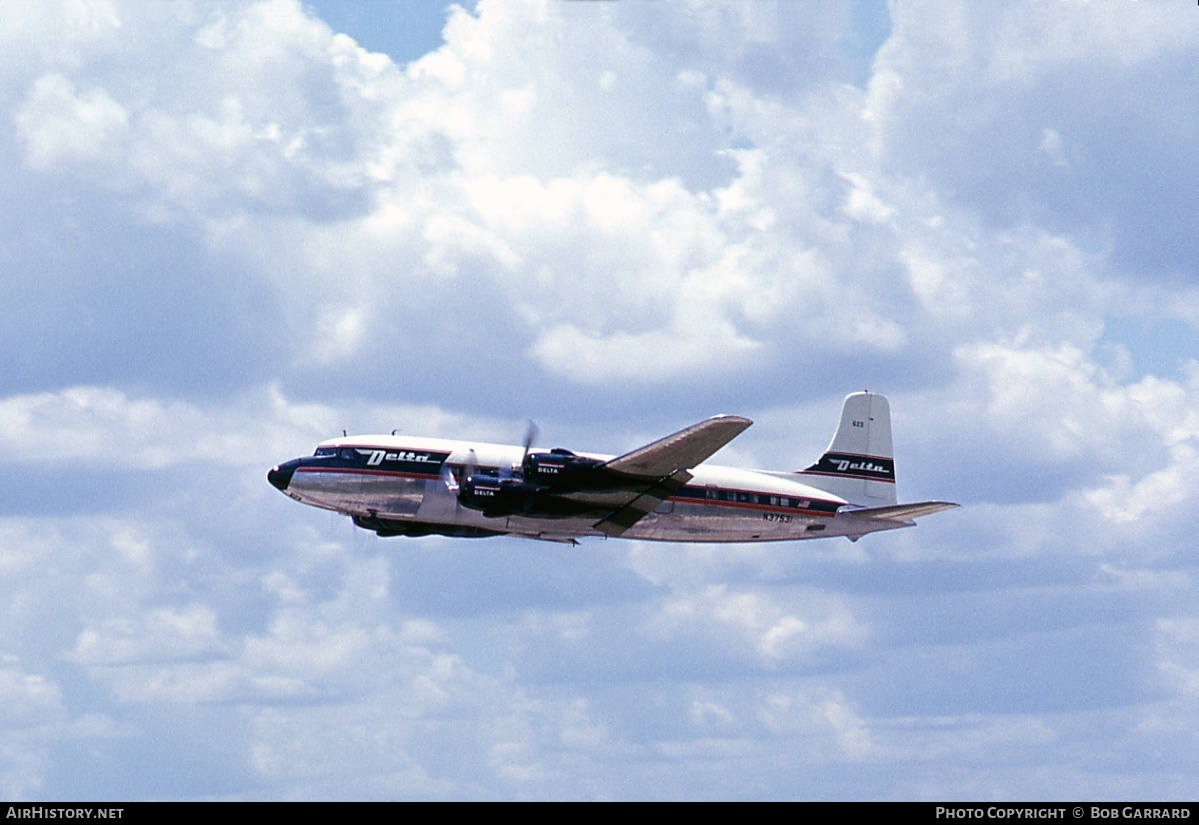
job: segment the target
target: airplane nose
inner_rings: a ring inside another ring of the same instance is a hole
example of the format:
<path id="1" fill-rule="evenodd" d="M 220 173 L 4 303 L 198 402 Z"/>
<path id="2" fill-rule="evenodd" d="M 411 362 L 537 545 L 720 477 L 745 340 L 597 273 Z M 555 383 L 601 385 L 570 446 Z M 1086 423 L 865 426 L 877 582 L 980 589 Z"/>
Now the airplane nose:
<path id="1" fill-rule="evenodd" d="M 281 491 L 285 491 L 289 485 L 296 468 L 298 462 L 292 461 L 273 467 L 267 474 L 268 481 L 274 486 Z"/>

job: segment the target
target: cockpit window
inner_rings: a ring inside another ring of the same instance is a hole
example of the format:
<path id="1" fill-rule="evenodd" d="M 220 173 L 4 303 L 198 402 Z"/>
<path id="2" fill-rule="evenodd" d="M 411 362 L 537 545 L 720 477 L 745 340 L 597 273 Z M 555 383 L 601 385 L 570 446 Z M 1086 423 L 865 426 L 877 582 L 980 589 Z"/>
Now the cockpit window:
<path id="1" fill-rule="evenodd" d="M 340 449 L 339 454 L 340 458 L 344 460 L 353 460 L 356 458 L 355 451 L 351 448 L 346 448 L 344 447 Z"/>
<path id="2" fill-rule="evenodd" d="M 337 448 L 326 447 L 322 448 L 318 448 L 313 455 L 318 456 L 333 456 L 337 455 Z"/>

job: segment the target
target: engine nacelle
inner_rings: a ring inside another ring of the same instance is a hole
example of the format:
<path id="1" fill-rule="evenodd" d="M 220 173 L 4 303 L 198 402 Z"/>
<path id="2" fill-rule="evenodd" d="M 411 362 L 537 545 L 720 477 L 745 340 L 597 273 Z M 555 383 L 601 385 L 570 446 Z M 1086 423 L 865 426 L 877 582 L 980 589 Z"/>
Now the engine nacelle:
<path id="1" fill-rule="evenodd" d="M 579 489 L 589 486 L 588 477 L 594 477 L 593 470 L 603 463 L 601 460 L 579 456 L 568 450 L 556 448 L 548 452 L 538 452 L 530 453 L 525 457 L 522 468 L 522 475 L 526 481 L 552 490 L 565 489 Z"/>
<path id="2" fill-rule="evenodd" d="M 483 512 L 487 516 L 515 515 L 528 512 L 532 509 L 538 488 L 514 477 L 502 477 L 489 473 L 474 473 L 461 482 L 458 493 L 458 499 L 463 506 Z"/>
<path id="3" fill-rule="evenodd" d="M 543 484 L 532 484 L 518 476 L 509 476 L 490 473 L 473 473 L 461 482 L 458 491 L 458 500 L 462 506 L 482 512 L 487 517 L 522 516 L 541 518 L 567 518 L 585 515 L 598 518 L 608 513 L 611 508 L 599 507 L 590 502 L 573 500 L 558 494 L 562 491 Z"/>

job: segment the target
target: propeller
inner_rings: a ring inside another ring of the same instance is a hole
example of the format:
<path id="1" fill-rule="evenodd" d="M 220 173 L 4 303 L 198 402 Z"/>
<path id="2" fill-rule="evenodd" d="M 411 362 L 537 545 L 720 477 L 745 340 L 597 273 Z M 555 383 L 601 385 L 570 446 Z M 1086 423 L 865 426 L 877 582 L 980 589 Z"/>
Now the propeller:
<path id="1" fill-rule="evenodd" d="M 447 490 L 455 496 L 457 508 L 462 506 L 462 490 L 466 483 L 478 470 L 478 456 L 473 448 L 468 451 L 467 458 L 459 473 L 455 475 L 447 461 L 442 463 L 439 475 Z M 524 441 L 522 457 L 519 465 L 513 465 L 507 468 L 497 468 L 496 475 L 501 478 L 519 478 L 523 483 L 525 464 L 534 441 L 540 432 L 534 421 L 528 420 Z"/>
<path id="2" fill-rule="evenodd" d="M 448 463 L 442 463 L 440 474 L 441 479 L 449 491 L 454 494 L 457 500 L 462 483 L 477 471 L 478 465 L 478 459 L 473 447 L 468 453 L 466 461 L 459 475 L 455 476 Z"/>
<path id="3" fill-rule="evenodd" d="M 497 468 L 497 475 L 502 478 L 517 478 L 524 480 L 526 464 L 532 444 L 539 434 L 539 429 L 533 420 L 528 420 L 523 445 L 522 457 L 519 463 L 506 467 Z"/>
<path id="4" fill-rule="evenodd" d="M 475 451 L 472 447 L 468 452 L 467 459 L 461 474 L 461 480 L 464 481 L 477 472 L 478 468 L 478 458 Z"/>
<path id="5" fill-rule="evenodd" d="M 448 490 L 456 495 L 459 489 L 459 481 L 455 478 L 451 469 L 447 462 L 443 462 L 441 466 L 440 477 L 442 481 Z"/>
<path id="6" fill-rule="evenodd" d="M 534 441 L 539 433 L 539 429 L 534 421 L 530 419 L 527 423 L 526 434 L 523 444 L 523 452 L 520 466 L 522 475 L 523 476 L 530 449 Z"/>

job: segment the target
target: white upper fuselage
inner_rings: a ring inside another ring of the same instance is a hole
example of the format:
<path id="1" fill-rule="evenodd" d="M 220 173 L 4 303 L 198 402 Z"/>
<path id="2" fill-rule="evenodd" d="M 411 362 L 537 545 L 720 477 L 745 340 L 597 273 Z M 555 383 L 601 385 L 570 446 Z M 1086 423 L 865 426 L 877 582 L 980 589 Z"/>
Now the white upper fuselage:
<path id="1" fill-rule="evenodd" d="M 555 540 L 605 534 L 594 527 L 598 517 L 623 503 L 604 501 L 613 493 L 581 491 L 565 496 L 573 501 L 594 503 L 596 513 L 560 517 L 490 516 L 462 505 L 446 478 L 460 478 L 466 471 L 519 472 L 524 451 L 522 447 L 465 441 L 404 436 L 377 435 L 336 438 L 319 444 L 316 455 L 294 461 L 294 473 L 281 489 L 297 501 L 377 522 L 450 527 Z M 662 541 L 721 542 L 776 541 L 867 533 L 853 519 L 835 518 L 846 500 L 801 482 L 798 476 L 705 465 L 690 469 L 691 479 L 628 529 L 621 537 Z M 608 460 L 609 456 L 579 453 L 586 457 Z"/>

